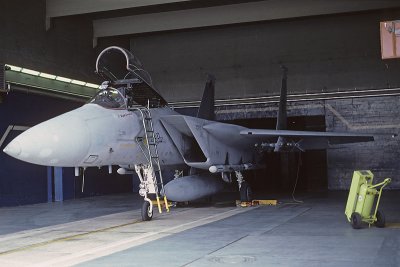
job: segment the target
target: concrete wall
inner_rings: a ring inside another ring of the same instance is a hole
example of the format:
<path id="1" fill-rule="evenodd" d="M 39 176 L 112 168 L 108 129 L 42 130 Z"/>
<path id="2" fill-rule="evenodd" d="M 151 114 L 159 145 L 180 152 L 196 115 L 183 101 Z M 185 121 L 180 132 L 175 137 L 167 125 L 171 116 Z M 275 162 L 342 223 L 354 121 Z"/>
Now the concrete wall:
<path id="1" fill-rule="evenodd" d="M 28 1 L 17 0 L 13 1 L 0 1 L 0 8 L 1 12 L 0 21 L 0 62 L 4 62 L 10 64 L 30 68 L 44 72 L 92 82 L 97 81 L 94 75 L 95 63 L 96 56 L 95 51 L 92 47 L 92 23 L 89 17 L 81 16 L 57 18 L 52 20 L 52 27 L 49 31 L 45 31 L 46 1 L 42 0 Z"/>
<path id="2" fill-rule="evenodd" d="M 391 96 L 389 97 L 374 97 L 361 99 L 333 100 L 326 101 L 325 106 L 325 110 L 327 131 L 344 131 L 361 132 L 374 134 L 379 133 L 386 133 L 386 135 L 375 135 L 375 142 L 362 143 L 336 147 L 327 151 L 328 155 L 328 167 L 329 189 L 346 189 L 350 187 L 352 174 L 354 170 L 367 169 L 372 171 L 375 175 L 375 182 L 381 181 L 388 177 L 392 178 L 392 182 L 387 188 L 400 189 L 400 166 L 399 162 L 400 154 L 400 137 L 391 138 L 390 133 L 399 134 L 400 126 L 400 109 L 399 111 L 400 100 L 400 96 Z"/>
<path id="3" fill-rule="evenodd" d="M 280 87 L 280 64 L 284 64 L 289 68 L 290 84 L 289 92 L 310 92 L 333 91 L 340 89 L 383 88 L 400 86 L 400 60 L 381 61 L 380 53 L 379 21 L 400 18 L 400 9 L 328 16 L 320 16 L 298 19 L 255 23 L 184 31 L 158 33 L 135 36 L 131 38 L 131 49 L 140 59 L 153 78 L 155 84 L 169 101 L 192 100 L 200 100 L 206 73 L 213 73 L 216 77 L 216 97 L 222 99 L 277 94 Z"/>

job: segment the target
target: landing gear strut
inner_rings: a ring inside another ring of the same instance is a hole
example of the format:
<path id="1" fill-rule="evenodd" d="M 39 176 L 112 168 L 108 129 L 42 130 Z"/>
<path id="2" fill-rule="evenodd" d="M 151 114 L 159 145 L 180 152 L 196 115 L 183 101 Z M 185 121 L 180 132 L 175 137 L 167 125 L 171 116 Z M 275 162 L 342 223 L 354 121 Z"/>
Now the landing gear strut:
<path id="1" fill-rule="evenodd" d="M 148 198 L 148 193 L 153 194 L 155 194 L 157 189 L 156 188 L 157 185 L 154 181 L 154 176 L 151 176 L 152 172 L 152 171 L 151 167 L 143 165 L 135 165 L 135 170 L 141 182 L 139 186 L 139 193 L 144 199 L 144 201 L 142 205 L 141 212 L 142 220 L 145 221 L 149 221 L 152 219 L 153 215 L 153 206 L 152 201 Z"/>
<path id="2" fill-rule="evenodd" d="M 253 200 L 252 191 L 250 185 L 245 181 L 241 172 L 239 171 L 235 171 L 235 173 L 237 180 L 239 188 L 240 196 L 240 201 L 245 202 L 250 202 Z"/>

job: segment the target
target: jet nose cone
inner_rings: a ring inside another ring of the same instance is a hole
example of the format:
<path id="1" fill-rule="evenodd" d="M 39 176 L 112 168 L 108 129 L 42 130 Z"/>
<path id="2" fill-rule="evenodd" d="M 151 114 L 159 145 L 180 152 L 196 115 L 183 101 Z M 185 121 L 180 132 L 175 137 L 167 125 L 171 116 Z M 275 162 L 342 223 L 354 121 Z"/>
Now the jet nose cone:
<path id="1" fill-rule="evenodd" d="M 77 166 L 86 155 L 89 149 L 90 143 L 89 131 L 84 120 L 73 114 L 67 113 L 37 125 L 22 133 L 13 140 L 10 143 L 3 151 L 11 156 L 20 160 L 40 165 L 49 166 L 57 166 L 68 167 Z"/>
<path id="2" fill-rule="evenodd" d="M 9 155 L 13 157 L 16 157 L 20 155 L 22 151 L 21 146 L 19 142 L 15 140 L 14 140 L 6 146 L 3 151 L 4 152 Z"/>

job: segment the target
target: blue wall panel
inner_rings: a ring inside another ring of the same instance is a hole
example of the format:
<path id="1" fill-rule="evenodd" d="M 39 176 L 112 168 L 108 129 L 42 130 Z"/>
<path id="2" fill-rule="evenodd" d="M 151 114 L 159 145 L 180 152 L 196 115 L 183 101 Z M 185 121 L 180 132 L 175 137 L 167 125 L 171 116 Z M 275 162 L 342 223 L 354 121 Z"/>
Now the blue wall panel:
<path id="1" fill-rule="evenodd" d="M 75 184 L 74 168 L 63 168 L 63 194 L 64 200 L 73 199 L 75 198 Z"/>
<path id="2" fill-rule="evenodd" d="M 47 202 L 51 202 L 53 201 L 52 182 L 53 172 L 53 168 L 51 167 L 47 167 Z"/>
<path id="3" fill-rule="evenodd" d="M 63 195 L 63 168 L 59 167 L 55 167 L 54 170 L 54 201 L 62 201 L 64 200 Z"/>

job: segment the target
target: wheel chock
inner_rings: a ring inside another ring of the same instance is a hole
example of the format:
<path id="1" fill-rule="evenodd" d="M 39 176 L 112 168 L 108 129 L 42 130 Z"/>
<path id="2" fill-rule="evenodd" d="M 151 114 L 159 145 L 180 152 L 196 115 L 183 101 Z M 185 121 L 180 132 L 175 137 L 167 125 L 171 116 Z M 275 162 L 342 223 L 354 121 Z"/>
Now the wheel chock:
<path id="1" fill-rule="evenodd" d="M 169 212 L 169 208 L 172 207 L 176 206 L 175 205 L 174 202 L 168 201 L 169 200 L 164 200 L 161 202 L 160 200 L 160 206 L 164 207 L 167 211 L 168 212 Z M 153 204 L 154 205 L 158 205 L 157 200 L 151 200 Z M 169 206 L 166 206 L 167 205 Z"/>
<path id="2" fill-rule="evenodd" d="M 279 203 L 278 202 L 277 200 L 254 200 L 250 202 L 243 202 L 239 200 L 236 200 L 236 206 L 245 207 L 265 205 L 271 206 L 275 206 Z"/>

